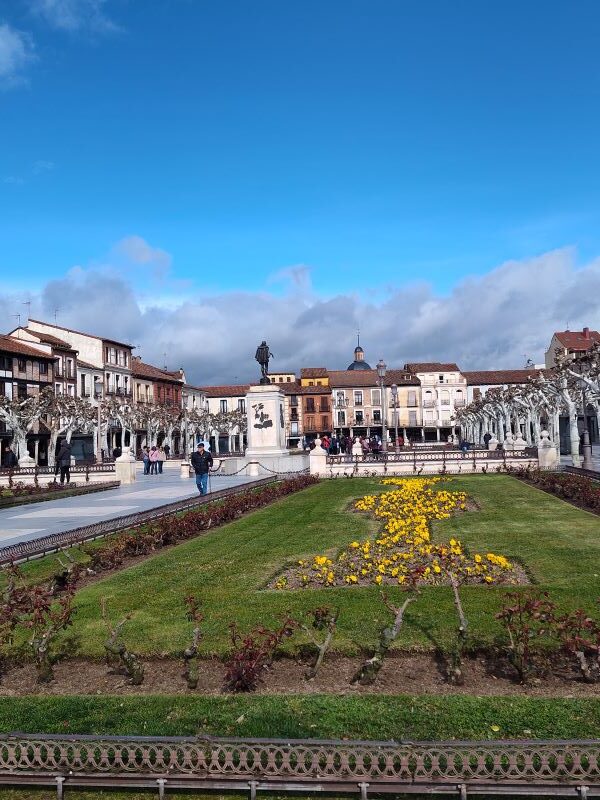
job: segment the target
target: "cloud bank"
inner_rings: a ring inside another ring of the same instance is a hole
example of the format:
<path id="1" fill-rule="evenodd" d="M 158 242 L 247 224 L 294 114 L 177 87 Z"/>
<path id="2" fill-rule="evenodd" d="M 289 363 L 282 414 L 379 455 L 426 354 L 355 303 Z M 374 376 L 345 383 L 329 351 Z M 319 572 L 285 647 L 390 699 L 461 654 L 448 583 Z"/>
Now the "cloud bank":
<path id="1" fill-rule="evenodd" d="M 169 368 L 185 367 L 189 381 L 195 384 L 219 384 L 256 378 L 255 346 L 266 338 L 275 356 L 273 370 L 298 370 L 305 365 L 344 369 L 352 359 L 357 327 L 361 332 L 361 343 L 372 366 L 382 357 L 391 368 L 416 360 L 456 361 L 463 369 L 522 367 L 527 356 L 539 363 L 555 329 L 590 327 L 600 328 L 600 258 L 577 268 L 573 249 L 556 250 L 525 261 L 510 261 L 484 275 L 459 282 L 448 296 L 439 296 L 425 283 L 393 287 L 384 302 L 374 304 L 352 293 L 320 298 L 311 287 L 309 269 L 297 266 L 281 273 L 290 277 L 283 292 L 229 292 L 207 296 L 192 292 L 175 304 L 153 301 L 149 306 L 133 287 L 132 277 L 140 265 L 152 270 L 170 268 L 171 256 L 138 237 L 128 237 L 111 250 L 119 256 L 119 268 L 73 268 L 61 279 L 49 281 L 32 299 L 32 317 L 52 320 L 58 308 L 58 324 L 116 338 L 135 345 L 144 359 L 162 365 L 166 357 Z M 16 324 L 11 315 L 23 312 L 23 297 L 0 296 L 0 311 L 7 331 Z M 123 268 L 123 258 L 131 261 L 131 271 Z"/>

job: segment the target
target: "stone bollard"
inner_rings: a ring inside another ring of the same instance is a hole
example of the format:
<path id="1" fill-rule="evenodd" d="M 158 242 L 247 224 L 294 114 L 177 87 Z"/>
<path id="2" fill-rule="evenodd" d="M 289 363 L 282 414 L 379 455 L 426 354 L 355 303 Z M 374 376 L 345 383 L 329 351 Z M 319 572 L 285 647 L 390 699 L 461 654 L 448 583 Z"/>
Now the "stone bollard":
<path id="1" fill-rule="evenodd" d="M 182 461 L 180 467 L 180 479 L 188 479 L 194 474 L 190 464 L 186 461 Z"/>
<path id="2" fill-rule="evenodd" d="M 547 430 L 541 430 L 540 439 L 538 442 L 538 465 L 540 469 L 553 469 L 559 464 L 559 458 L 557 448 L 549 438 L 549 434 Z"/>
<path id="3" fill-rule="evenodd" d="M 115 467 L 116 477 L 122 485 L 134 483 L 136 479 L 136 462 L 131 452 L 130 448 L 124 448 L 121 456 L 118 457 L 115 461 Z"/>
<path id="4" fill-rule="evenodd" d="M 321 447 L 321 439 L 317 438 L 315 441 L 315 445 L 314 449 L 310 451 L 309 458 L 310 474 L 318 476 L 320 475 L 325 476 L 327 469 L 327 452 Z"/>

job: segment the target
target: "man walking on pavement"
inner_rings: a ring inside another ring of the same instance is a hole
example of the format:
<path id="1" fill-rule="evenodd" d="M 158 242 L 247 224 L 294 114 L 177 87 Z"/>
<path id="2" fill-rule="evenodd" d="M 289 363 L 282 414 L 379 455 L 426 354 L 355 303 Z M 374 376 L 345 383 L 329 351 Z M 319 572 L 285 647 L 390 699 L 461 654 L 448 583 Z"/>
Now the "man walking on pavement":
<path id="1" fill-rule="evenodd" d="M 200 495 L 207 495 L 208 476 L 209 471 L 213 464 L 213 459 L 211 453 L 205 451 L 203 442 L 200 442 L 196 451 L 190 459 L 196 475 L 196 482 Z"/>

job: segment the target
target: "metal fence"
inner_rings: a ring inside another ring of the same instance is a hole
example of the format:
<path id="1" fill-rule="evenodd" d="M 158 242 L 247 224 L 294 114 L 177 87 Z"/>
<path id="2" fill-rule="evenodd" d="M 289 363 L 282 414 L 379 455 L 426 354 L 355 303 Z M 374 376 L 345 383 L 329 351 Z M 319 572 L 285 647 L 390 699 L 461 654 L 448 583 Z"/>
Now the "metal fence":
<path id="1" fill-rule="evenodd" d="M 33 467 L 17 468 L 0 468 L 0 477 L 11 477 L 18 481 L 20 477 L 27 476 L 55 476 L 55 467 L 37 465 Z M 93 463 L 78 463 L 74 466 L 70 466 L 70 474 L 109 473 L 115 473 L 115 463 L 114 462 L 104 462 L 100 464 Z"/>
<path id="2" fill-rule="evenodd" d="M 32 540 L 0 548 L 0 566 L 34 559 L 59 550 L 149 522 L 183 511 L 194 509 L 209 502 L 225 497 L 237 494 L 277 480 L 274 475 L 242 484 L 238 486 L 219 490 L 203 496 L 199 495 L 153 508 L 146 511 L 124 515 L 59 533 L 52 534 Z"/>
<path id="3" fill-rule="evenodd" d="M 576 741 L 520 741 L 381 742 L 373 741 L 245 739 L 165 737 L 36 736 L 13 734 L 0 737 L 0 785 L 55 787 L 59 800 L 67 788 L 148 789 L 161 798 L 186 790 L 246 793 L 254 800 L 257 793 L 316 793 L 355 794 L 366 800 L 370 794 L 447 794 L 462 798 L 472 795 L 587 797 L 600 797 L 600 740 Z"/>

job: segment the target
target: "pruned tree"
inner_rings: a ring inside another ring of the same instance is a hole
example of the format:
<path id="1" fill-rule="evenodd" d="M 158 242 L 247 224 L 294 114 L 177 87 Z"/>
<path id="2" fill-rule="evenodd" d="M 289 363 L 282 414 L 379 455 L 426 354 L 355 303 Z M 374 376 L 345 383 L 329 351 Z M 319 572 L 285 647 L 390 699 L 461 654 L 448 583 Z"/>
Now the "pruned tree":
<path id="1" fill-rule="evenodd" d="M 20 461 L 28 457 L 26 442 L 27 435 L 32 431 L 44 412 L 44 406 L 39 395 L 24 398 L 10 399 L 4 395 L 0 395 L 0 421 L 4 423 L 7 429 L 12 432 L 15 452 Z"/>

